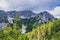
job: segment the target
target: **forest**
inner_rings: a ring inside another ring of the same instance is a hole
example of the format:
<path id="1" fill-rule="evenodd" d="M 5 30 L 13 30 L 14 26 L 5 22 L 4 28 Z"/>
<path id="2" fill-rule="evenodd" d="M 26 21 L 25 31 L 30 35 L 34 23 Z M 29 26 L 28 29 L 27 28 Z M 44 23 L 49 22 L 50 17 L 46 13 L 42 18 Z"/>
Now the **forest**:
<path id="1" fill-rule="evenodd" d="M 52 20 L 46 23 L 42 24 L 38 23 L 37 21 L 33 23 L 29 23 L 31 24 L 30 26 L 28 21 L 25 26 L 23 23 L 22 25 L 20 18 L 19 20 L 19 16 L 16 16 L 14 20 L 14 24 L 12 25 L 9 23 L 7 23 L 5 27 L 1 29 L 0 30 L 0 40 L 60 40 L 60 18 L 56 20 L 52 19 Z M 27 32 L 23 34 L 21 30 L 22 28 L 26 28 L 27 30 Z M 33 25 L 33 26 L 32 27 L 32 25 Z M 31 29 L 31 30 L 30 31 L 30 29 Z"/>

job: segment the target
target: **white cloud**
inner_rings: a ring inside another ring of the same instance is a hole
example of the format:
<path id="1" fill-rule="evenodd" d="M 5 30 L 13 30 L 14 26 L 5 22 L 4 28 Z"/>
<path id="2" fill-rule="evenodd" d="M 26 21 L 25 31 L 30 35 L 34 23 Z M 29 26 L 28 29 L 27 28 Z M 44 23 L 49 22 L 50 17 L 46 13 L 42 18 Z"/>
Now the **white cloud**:
<path id="1" fill-rule="evenodd" d="M 60 16 L 60 6 L 55 8 L 53 9 L 55 10 L 48 11 L 57 18 L 59 18 Z"/>
<path id="2" fill-rule="evenodd" d="M 5 0 L 0 0 L 0 9 L 3 9 L 1 10 L 6 9 L 7 9 L 9 5 L 8 4 Z"/>
<path id="3" fill-rule="evenodd" d="M 29 10 L 29 9 L 34 11 L 37 12 L 43 11 L 46 10 L 50 10 L 52 11 L 48 11 L 56 17 L 60 17 L 60 5 L 58 8 L 57 5 L 60 4 L 60 0 L 0 0 L 0 9 L 7 10 Z M 53 11 L 53 9 L 54 9 L 54 10 Z"/>
<path id="4" fill-rule="evenodd" d="M 2 4 L 0 0 L 1 5 L 0 5 L 0 8 L 4 9 L 5 8 L 5 11 L 6 9 L 12 10 L 13 8 L 14 10 L 26 10 L 26 9 L 30 9 L 31 10 L 31 9 L 39 8 L 40 7 L 41 10 L 43 7 L 44 9 L 51 9 L 54 7 L 59 3 L 59 0 L 2 0 Z M 5 5 L 5 7 L 3 6 L 2 5 Z M 50 7 L 52 7 L 50 8 Z M 9 6 L 8 5 L 9 5 Z M 7 6 L 8 6 L 8 7 Z"/>
<path id="5" fill-rule="evenodd" d="M 40 9 L 45 8 L 43 9 L 51 9 L 57 5 L 58 4 L 58 0 L 19 0 L 15 1 L 17 0 L 13 0 L 9 2 L 12 2 L 10 3 L 12 8 L 13 5 L 15 5 L 15 7 L 13 7 L 14 9 L 18 9 L 22 10 L 27 9 L 35 9 L 40 7 Z M 52 8 L 50 8 L 50 7 L 51 7 Z"/>

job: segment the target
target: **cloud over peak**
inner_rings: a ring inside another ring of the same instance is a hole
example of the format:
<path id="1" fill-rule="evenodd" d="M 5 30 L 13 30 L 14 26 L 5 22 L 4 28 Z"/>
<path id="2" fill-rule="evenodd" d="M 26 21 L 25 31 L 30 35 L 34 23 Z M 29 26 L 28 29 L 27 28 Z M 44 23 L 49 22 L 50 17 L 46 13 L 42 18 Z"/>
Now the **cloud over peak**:
<path id="1" fill-rule="evenodd" d="M 57 18 L 59 18 L 60 16 L 60 6 L 57 7 L 53 9 L 55 10 L 48 11 Z"/>
<path id="2" fill-rule="evenodd" d="M 4 9 L 5 11 L 6 9 L 13 10 L 25 10 L 26 8 L 26 10 L 30 9 L 31 10 L 37 8 L 41 7 L 39 8 L 45 8 L 43 7 L 50 9 L 50 6 L 52 8 L 56 6 L 59 2 L 59 0 L 0 0 L 0 8 Z M 3 7 L 3 5 L 4 5 L 4 6 Z"/>
<path id="3" fill-rule="evenodd" d="M 6 10 L 9 6 L 9 4 L 4 0 L 0 0 L 0 9 L 2 9 Z"/>
<path id="4" fill-rule="evenodd" d="M 18 11 L 25 10 L 31 10 L 35 12 L 38 12 L 46 10 L 51 10 L 49 12 L 53 14 L 54 16 L 58 17 L 59 14 L 60 16 L 60 0 L 0 0 L 0 9 L 8 11 L 6 10 L 20 10 Z M 58 6 L 59 6 L 59 7 L 58 8 Z M 58 10 L 58 11 L 57 12 L 57 10 Z"/>

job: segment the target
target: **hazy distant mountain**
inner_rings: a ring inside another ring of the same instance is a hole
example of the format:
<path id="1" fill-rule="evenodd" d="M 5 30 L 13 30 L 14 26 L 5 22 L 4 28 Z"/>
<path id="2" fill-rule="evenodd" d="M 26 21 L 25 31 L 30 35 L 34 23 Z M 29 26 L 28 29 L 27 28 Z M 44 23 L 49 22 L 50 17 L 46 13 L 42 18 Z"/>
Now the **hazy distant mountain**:
<path id="1" fill-rule="evenodd" d="M 47 22 L 53 19 L 55 19 L 54 16 L 49 13 L 50 12 L 45 11 L 43 12 L 42 12 L 36 15 L 36 19 L 40 21 L 38 22 L 43 22 L 41 23 Z"/>
<path id="2" fill-rule="evenodd" d="M 22 22 L 26 23 L 28 19 L 30 22 L 34 22 L 34 20 L 36 20 L 40 23 L 44 23 L 49 21 L 53 19 L 55 19 L 53 15 L 52 15 L 48 12 L 47 11 L 41 12 L 38 14 L 36 14 L 31 11 L 8 11 L 6 12 L 2 10 L 0 10 L 0 26 L 1 24 L 0 28 L 3 28 L 1 27 L 6 25 L 6 22 L 8 22 L 12 24 L 13 22 L 14 17 L 15 19 L 16 14 L 18 14 L 22 20 Z M 27 19 L 27 20 L 26 21 L 26 19 Z"/>
<path id="3" fill-rule="evenodd" d="M 7 18 L 6 12 L 2 10 L 0 10 L 0 22 L 7 22 L 8 21 Z"/>
<path id="4" fill-rule="evenodd" d="M 19 15 L 21 19 L 30 19 L 30 21 L 32 17 L 34 19 L 35 17 L 35 20 L 38 20 L 40 24 L 41 23 L 47 22 L 53 19 L 55 19 L 53 15 L 52 15 L 48 12 L 47 11 L 41 12 L 38 14 L 36 14 L 31 11 L 8 11 L 6 12 L 2 10 L 0 10 L 0 22 L 4 22 L 11 21 L 12 24 L 12 20 L 15 18 L 16 14 L 20 14 Z"/>
<path id="5" fill-rule="evenodd" d="M 31 11 L 9 11 L 5 13 L 7 13 L 7 16 L 13 17 L 13 19 L 16 15 L 17 14 L 21 17 L 30 17 L 36 14 Z"/>
<path id="6" fill-rule="evenodd" d="M 16 16 L 17 12 L 18 11 L 8 11 L 6 12 L 7 16 L 14 18 Z"/>
<path id="7" fill-rule="evenodd" d="M 20 11 L 17 13 L 21 16 L 27 17 L 31 17 L 32 16 L 36 14 L 31 11 Z"/>

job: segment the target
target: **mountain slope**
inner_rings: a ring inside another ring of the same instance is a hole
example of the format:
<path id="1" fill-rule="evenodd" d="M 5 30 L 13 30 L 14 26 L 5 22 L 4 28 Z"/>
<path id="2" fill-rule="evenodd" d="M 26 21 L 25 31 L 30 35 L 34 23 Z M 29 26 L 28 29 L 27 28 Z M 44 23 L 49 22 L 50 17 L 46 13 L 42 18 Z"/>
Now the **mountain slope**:
<path id="1" fill-rule="evenodd" d="M 36 14 L 31 11 L 9 11 L 5 12 L 2 10 L 0 10 L 0 17 L 1 15 L 0 21 L 3 21 L 1 20 L 3 16 L 4 19 L 2 20 L 7 21 L 9 16 L 11 18 L 16 18 L 15 17 L 17 13 L 19 15 L 21 19 L 31 19 L 29 20 L 36 18 L 34 19 L 39 21 L 39 23 L 44 23 L 49 21 L 53 19 L 55 19 L 54 16 L 49 13 L 50 12 L 45 11 L 38 14 Z M 13 19 L 11 19 L 11 20 L 12 20 Z"/>

